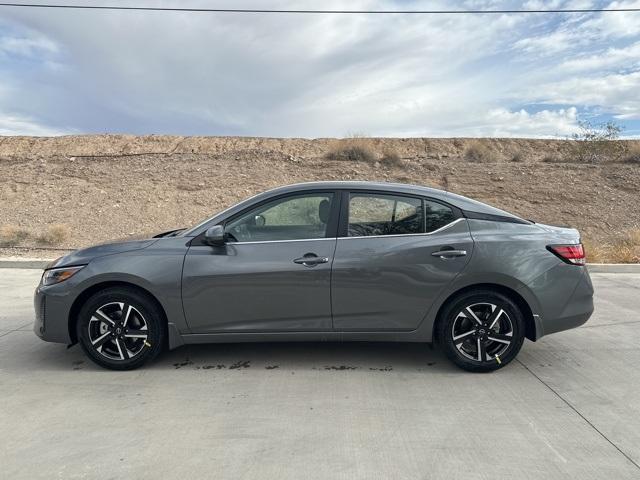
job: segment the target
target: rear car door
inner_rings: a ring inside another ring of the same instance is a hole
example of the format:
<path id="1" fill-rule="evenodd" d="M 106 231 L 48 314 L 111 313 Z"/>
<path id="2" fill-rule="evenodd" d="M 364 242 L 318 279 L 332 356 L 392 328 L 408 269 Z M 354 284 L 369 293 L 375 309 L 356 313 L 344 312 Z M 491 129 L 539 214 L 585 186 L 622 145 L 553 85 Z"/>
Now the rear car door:
<path id="1" fill-rule="evenodd" d="M 228 240 L 224 246 L 212 247 L 194 240 L 186 255 L 183 273 L 183 303 L 186 317 L 192 333 L 324 331 L 332 329 L 330 290 L 331 264 L 335 250 L 339 201 L 337 194 L 331 191 L 313 191 L 271 199 L 250 207 L 224 222 Z"/>
<path id="2" fill-rule="evenodd" d="M 471 256 L 473 243 L 466 220 L 456 208 L 431 199 L 385 192 L 353 192 L 343 194 L 342 220 L 333 263 L 332 285 L 333 327 L 338 331 L 409 331 L 417 328 L 433 302 L 443 290 L 463 269 Z"/>

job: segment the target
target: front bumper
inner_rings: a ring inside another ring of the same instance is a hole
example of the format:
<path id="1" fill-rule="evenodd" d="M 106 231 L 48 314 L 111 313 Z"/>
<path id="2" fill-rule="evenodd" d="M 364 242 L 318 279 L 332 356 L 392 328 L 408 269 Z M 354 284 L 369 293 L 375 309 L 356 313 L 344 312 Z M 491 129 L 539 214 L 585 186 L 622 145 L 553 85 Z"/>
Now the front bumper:
<path id="1" fill-rule="evenodd" d="M 67 295 L 61 295 L 61 289 L 55 289 L 56 285 L 49 287 L 45 287 L 39 285 L 34 294 L 34 304 L 35 314 L 34 331 L 36 335 L 45 341 L 68 344 L 72 343 L 69 331 L 69 325 L 68 321 L 70 308 L 69 300 Z"/>

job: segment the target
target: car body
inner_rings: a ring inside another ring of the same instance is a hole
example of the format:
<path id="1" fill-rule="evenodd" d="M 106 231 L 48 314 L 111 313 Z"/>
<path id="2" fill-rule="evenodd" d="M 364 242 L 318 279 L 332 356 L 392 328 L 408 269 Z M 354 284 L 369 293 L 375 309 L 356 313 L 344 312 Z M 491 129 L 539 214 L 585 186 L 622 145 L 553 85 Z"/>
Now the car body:
<path id="1" fill-rule="evenodd" d="M 536 341 L 542 336 L 582 325 L 593 312 L 593 291 L 577 230 L 538 224 L 485 204 L 453 193 L 420 186 L 366 182 L 313 182 L 277 188 L 252 197 L 187 230 L 172 231 L 149 239 L 111 243 L 75 251 L 49 264 L 35 293 L 35 333 L 45 340 L 67 344 L 82 343 L 85 327 L 78 328 L 81 315 L 95 333 L 83 342 L 88 351 L 96 338 L 116 336 L 116 327 L 126 305 L 112 295 L 105 318 L 83 310 L 89 300 L 107 290 L 128 291 L 140 295 L 132 311 L 138 327 L 147 329 L 141 310 L 154 317 L 161 335 L 154 338 L 171 348 L 196 343 L 317 340 L 431 342 L 438 337 L 438 321 L 456 299 L 486 292 L 469 312 L 463 304 L 456 320 L 472 327 L 471 340 L 461 349 L 463 367 L 473 370 L 492 370 L 507 363 L 481 346 L 482 311 L 489 317 L 497 306 L 504 305 L 512 326 L 494 327 Z M 106 365 L 97 354 L 93 359 L 110 368 L 134 368 L 133 353 L 142 351 L 113 340 Z M 579 249 L 582 255 L 563 257 L 562 251 Z M 139 333 L 139 340 L 122 338 L 139 346 L 146 333 Z M 477 354 L 479 365 L 465 365 Z M 487 294 L 495 300 L 483 303 Z"/>

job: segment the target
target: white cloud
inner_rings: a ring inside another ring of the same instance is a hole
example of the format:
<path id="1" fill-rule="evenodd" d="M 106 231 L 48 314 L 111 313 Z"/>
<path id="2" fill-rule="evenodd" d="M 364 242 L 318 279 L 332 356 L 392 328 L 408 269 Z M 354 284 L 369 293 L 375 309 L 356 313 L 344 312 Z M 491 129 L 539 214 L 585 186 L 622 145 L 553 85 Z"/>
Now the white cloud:
<path id="1" fill-rule="evenodd" d="M 627 74 L 616 74 L 594 77 L 577 77 L 555 83 L 540 86 L 538 90 L 538 99 L 544 103 L 583 105 L 596 105 L 621 119 L 640 119 L 640 71 Z"/>
<path id="2" fill-rule="evenodd" d="M 610 48 L 604 51 L 594 54 L 584 55 L 567 60 L 559 65 L 558 69 L 573 73 L 575 72 L 616 68 L 622 68 L 627 69 L 640 67 L 640 42 L 638 42 L 622 48 Z"/>
<path id="3" fill-rule="evenodd" d="M 523 109 L 514 112 L 501 108 L 489 111 L 481 131 L 486 132 L 491 136 L 502 137 L 564 137 L 579 132 L 577 110 L 574 106 L 566 109 L 552 110 L 544 110 L 534 113 L 530 113 Z"/>
<path id="4" fill-rule="evenodd" d="M 63 130 L 56 128 L 52 128 L 38 124 L 38 122 L 30 118 L 19 117 L 3 114 L 0 111 L 0 135 L 17 135 L 40 136 L 55 136 L 73 133 L 71 130 Z"/>
<path id="5" fill-rule="evenodd" d="M 56 45 L 48 39 L 41 37 L 25 38 L 5 36 L 7 37 L 0 37 L 0 55 L 9 55 L 32 56 L 42 54 L 42 52 L 51 53 L 55 53 L 57 49 Z"/>

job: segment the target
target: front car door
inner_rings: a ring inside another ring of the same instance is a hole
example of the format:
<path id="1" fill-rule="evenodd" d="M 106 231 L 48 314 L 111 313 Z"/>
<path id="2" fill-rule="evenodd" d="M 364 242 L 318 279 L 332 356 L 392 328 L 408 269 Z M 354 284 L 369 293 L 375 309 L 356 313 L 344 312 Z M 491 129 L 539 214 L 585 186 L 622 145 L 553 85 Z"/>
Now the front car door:
<path id="1" fill-rule="evenodd" d="M 465 266 L 471 255 L 473 243 L 466 220 L 457 209 L 443 203 L 423 197 L 383 192 L 365 192 L 353 191 L 343 195 L 342 221 L 333 264 L 332 283 L 333 323 L 335 329 L 343 331 L 409 331 L 417 328 L 435 299 Z"/>
<path id="2" fill-rule="evenodd" d="M 216 247 L 204 245 L 195 238 L 186 254 L 183 273 L 183 302 L 186 318 L 192 333 L 326 331 L 332 329 L 330 289 L 331 266 L 335 249 L 340 198 L 334 191 L 311 191 L 269 199 L 247 208 L 224 222 L 227 241 L 224 246 Z"/>

